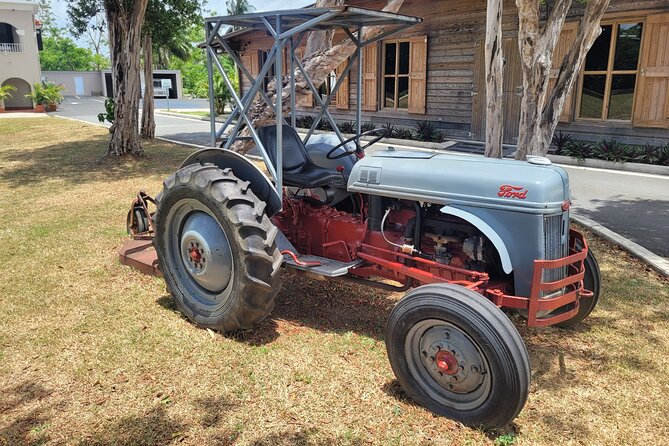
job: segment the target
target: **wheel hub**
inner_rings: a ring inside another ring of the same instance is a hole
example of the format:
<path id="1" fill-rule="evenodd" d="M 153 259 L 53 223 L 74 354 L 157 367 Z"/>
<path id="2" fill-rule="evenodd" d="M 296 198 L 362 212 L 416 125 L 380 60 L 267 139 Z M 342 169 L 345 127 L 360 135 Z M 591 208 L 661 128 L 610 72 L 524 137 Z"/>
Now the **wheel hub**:
<path id="1" fill-rule="evenodd" d="M 214 218 L 205 212 L 197 211 L 188 216 L 183 226 L 180 239 L 181 253 L 182 260 L 186 270 L 195 281 L 206 290 L 213 292 L 221 292 L 230 282 L 233 270 L 232 254 L 230 245 L 226 236 L 219 224 Z"/>
<path id="2" fill-rule="evenodd" d="M 450 375 L 454 375 L 458 373 L 459 365 L 457 359 L 451 352 L 444 350 L 439 350 L 435 356 L 435 363 L 437 367 L 442 373 Z"/>

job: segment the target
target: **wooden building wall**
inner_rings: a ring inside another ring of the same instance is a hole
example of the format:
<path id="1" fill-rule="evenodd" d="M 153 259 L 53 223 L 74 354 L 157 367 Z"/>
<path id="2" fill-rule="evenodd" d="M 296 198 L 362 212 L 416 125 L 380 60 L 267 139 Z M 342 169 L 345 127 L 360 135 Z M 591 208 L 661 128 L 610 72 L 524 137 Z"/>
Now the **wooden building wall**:
<path id="1" fill-rule="evenodd" d="M 418 120 L 430 120 L 450 138 L 483 139 L 485 94 L 482 58 L 485 29 L 485 0 L 405 0 L 399 13 L 424 17 L 424 22 L 409 29 L 398 35 L 404 38 L 427 36 L 427 71 L 425 113 L 411 113 L 407 110 L 389 110 L 381 107 L 363 112 L 363 120 L 383 124 L 389 122 L 395 125 L 413 127 Z M 505 102 L 505 120 L 508 125 L 505 131 L 505 142 L 514 143 L 517 135 L 517 124 L 522 86 L 516 37 L 518 20 L 514 0 L 505 0 L 503 23 L 504 47 L 506 63 L 504 88 Z M 669 130 L 634 129 L 624 123 L 614 128 L 607 122 L 602 125 L 575 122 L 561 125 L 560 130 L 591 134 L 598 132 L 618 132 L 623 138 L 638 135 L 669 140 Z M 607 14 L 612 15 L 653 11 L 669 10 L 669 0 L 611 0 L 611 5 Z M 271 47 L 272 42 L 269 36 L 257 32 L 246 35 L 240 45 L 243 54 L 254 56 L 259 51 Z M 347 110 L 337 107 L 330 109 L 338 120 L 353 120 L 357 98 L 356 76 L 351 74 L 348 86 L 350 96 Z M 373 9 L 381 9 L 386 3 L 382 0 L 349 0 L 347 4 Z M 577 17 L 583 6 L 576 1 L 569 17 Z M 300 110 L 304 114 L 315 110 L 307 107 Z M 379 48 L 378 55 L 380 60 L 382 52 Z M 242 89 L 247 86 L 242 81 Z M 380 91 L 380 81 L 376 88 Z"/>

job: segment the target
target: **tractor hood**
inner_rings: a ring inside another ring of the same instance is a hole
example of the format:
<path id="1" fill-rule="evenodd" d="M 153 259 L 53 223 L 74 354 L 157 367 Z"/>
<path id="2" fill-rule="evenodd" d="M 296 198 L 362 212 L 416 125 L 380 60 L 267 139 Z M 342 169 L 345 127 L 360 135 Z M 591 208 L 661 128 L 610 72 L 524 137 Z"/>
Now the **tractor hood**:
<path id="1" fill-rule="evenodd" d="M 528 213 L 545 214 L 561 212 L 563 204 L 569 197 L 568 176 L 562 168 L 552 165 L 548 159 L 538 157 L 529 161 L 487 158 L 430 151 L 398 150 L 390 148 L 376 151 L 361 159 L 354 166 L 348 179 L 348 191 L 448 205 L 461 205 L 501 209 Z"/>

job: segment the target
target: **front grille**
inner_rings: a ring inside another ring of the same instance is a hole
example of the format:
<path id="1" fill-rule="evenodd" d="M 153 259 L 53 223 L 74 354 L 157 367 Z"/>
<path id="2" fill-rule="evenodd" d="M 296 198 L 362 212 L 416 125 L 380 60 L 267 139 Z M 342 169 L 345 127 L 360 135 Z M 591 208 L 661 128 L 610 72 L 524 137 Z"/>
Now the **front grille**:
<path id="1" fill-rule="evenodd" d="M 551 260 L 562 258 L 568 256 L 568 212 L 544 217 L 544 259 Z M 542 282 L 551 282 L 559 280 L 566 276 L 566 267 L 559 267 L 561 268 L 545 269 L 543 272 Z"/>

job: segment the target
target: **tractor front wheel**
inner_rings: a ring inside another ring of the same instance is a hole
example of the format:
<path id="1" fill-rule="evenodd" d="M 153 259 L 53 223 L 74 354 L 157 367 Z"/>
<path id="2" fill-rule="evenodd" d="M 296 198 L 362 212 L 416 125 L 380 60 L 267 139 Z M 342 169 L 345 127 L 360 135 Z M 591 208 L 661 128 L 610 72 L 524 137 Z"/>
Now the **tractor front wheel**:
<path id="1" fill-rule="evenodd" d="M 577 324 L 587 318 L 597 305 L 600 293 L 600 269 L 595 256 L 591 248 L 589 248 L 588 253 L 584 262 L 585 270 L 583 280 L 583 285 L 585 289 L 592 292 L 592 296 L 588 297 L 581 297 L 579 304 L 579 310 L 573 317 L 555 325 L 562 328 L 568 328 Z M 577 248 L 582 249 L 581 243 L 577 242 Z M 558 309 L 556 314 L 564 310 Z M 573 305 L 567 308 L 573 308 Z"/>
<path id="2" fill-rule="evenodd" d="M 182 168 L 165 181 L 163 191 L 157 198 L 157 211 L 155 215 L 156 233 L 154 243 L 158 254 L 160 270 L 179 310 L 190 320 L 200 326 L 225 331 L 251 328 L 269 314 L 274 304 L 274 298 L 281 286 L 278 272 L 283 259 L 276 245 L 275 238 L 278 230 L 265 214 L 265 203 L 255 196 L 248 183 L 237 178 L 230 169 L 222 170 L 211 164 L 193 164 Z"/>
<path id="3" fill-rule="evenodd" d="M 526 402 L 530 381 L 529 359 L 523 340 L 507 316 L 491 302 L 472 290 L 452 284 L 433 284 L 419 287 L 406 294 L 391 312 L 386 329 L 386 346 L 391 365 L 397 379 L 410 397 L 432 411 L 469 425 L 490 428 L 505 426 L 515 418 Z"/>

